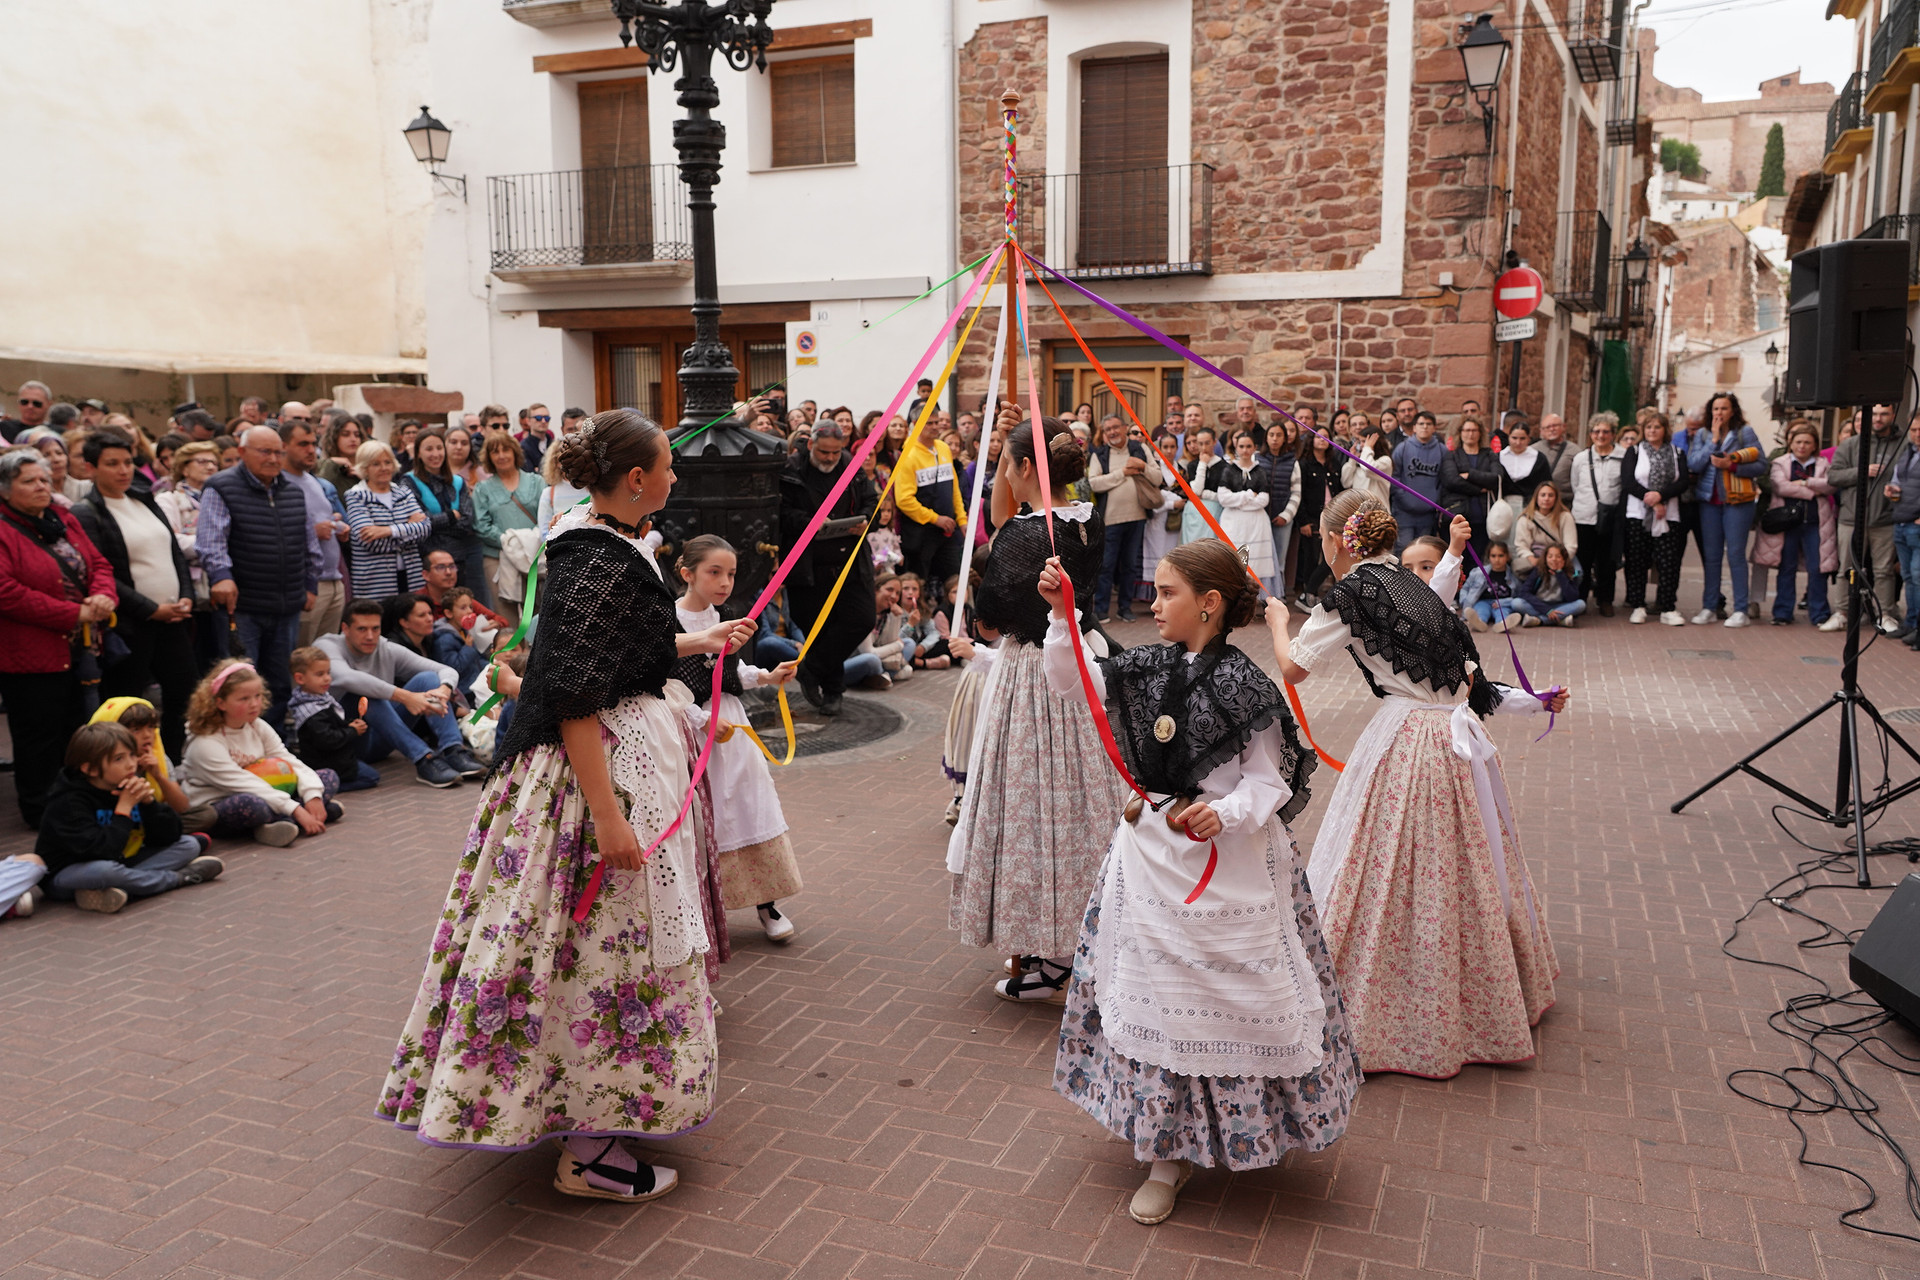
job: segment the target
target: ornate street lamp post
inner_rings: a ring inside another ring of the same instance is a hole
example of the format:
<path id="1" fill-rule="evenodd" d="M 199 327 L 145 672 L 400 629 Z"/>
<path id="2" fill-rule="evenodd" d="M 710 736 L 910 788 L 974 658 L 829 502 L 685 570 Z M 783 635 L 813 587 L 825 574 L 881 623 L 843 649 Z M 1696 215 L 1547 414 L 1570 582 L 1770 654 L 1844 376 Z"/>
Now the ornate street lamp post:
<path id="1" fill-rule="evenodd" d="M 636 0 L 611 0 L 623 45 L 637 45 L 647 55 L 649 72 L 681 70 L 675 86 L 685 117 L 674 122 L 674 141 L 691 217 L 694 341 L 685 349 L 678 372 L 682 417 L 669 436 L 681 447 L 675 465 L 681 480 L 658 520 L 663 535 L 675 546 L 698 533 L 717 533 L 732 542 L 741 556 L 735 601 L 750 602 L 770 575 L 778 547 L 778 477 L 786 456 L 782 439 L 749 429 L 730 416 L 739 376 L 729 347 L 721 340 L 714 225 L 714 187 L 718 184 L 727 131 L 710 113 L 721 102 L 711 66 L 716 53 L 733 69 L 766 68 L 765 54 L 775 35 L 767 20 L 774 0 L 686 0 L 673 4 Z"/>

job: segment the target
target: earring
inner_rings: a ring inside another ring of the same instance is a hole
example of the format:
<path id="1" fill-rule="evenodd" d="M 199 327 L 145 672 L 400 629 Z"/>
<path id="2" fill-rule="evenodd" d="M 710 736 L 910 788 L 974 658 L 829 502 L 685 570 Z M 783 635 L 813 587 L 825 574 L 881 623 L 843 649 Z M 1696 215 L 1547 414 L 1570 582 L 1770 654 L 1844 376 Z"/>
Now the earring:
<path id="1" fill-rule="evenodd" d="M 1203 609 L 1200 614 L 1200 619 L 1204 624 L 1210 620 L 1210 611 Z"/>
<path id="2" fill-rule="evenodd" d="M 630 503 L 637 502 L 641 499 L 642 495 L 640 491 L 636 490 L 630 493 L 628 500 Z"/>

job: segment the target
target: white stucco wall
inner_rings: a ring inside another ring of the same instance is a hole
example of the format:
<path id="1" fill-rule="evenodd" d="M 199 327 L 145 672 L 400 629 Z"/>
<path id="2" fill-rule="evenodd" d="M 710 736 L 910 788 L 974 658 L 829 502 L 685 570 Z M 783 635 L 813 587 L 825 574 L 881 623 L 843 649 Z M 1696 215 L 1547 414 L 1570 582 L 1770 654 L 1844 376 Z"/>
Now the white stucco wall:
<path id="1" fill-rule="evenodd" d="M 190 370 L 393 371 L 415 368 L 424 348 L 424 288 L 417 264 L 427 194 L 399 132 L 419 106 L 427 0 L 310 0 L 298 5 L 221 0 L 179 0 L 159 7 L 92 0 L 44 1 L 0 10 L 0 39 L 35 69 L 0 79 L 0 169 L 15 178 L 7 221 L 11 251 L 0 258 L 0 352 L 75 363 Z"/>

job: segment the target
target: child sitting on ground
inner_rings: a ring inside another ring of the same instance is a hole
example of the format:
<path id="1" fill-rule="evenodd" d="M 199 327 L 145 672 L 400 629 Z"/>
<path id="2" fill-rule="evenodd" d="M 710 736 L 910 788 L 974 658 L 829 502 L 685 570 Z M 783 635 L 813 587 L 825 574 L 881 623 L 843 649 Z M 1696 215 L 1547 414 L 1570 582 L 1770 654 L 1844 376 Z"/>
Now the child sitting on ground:
<path id="1" fill-rule="evenodd" d="M 935 611 L 931 602 L 925 598 L 923 579 L 912 573 L 899 575 L 902 640 L 912 642 L 911 666 L 918 669 L 944 669 L 952 664 L 946 637 L 934 622 Z"/>
<path id="2" fill-rule="evenodd" d="M 0 919 L 30 917 L 45 893 L 38 885 L 46 873 L 46 865 L 36 853 L 21 853 L 0 860 Z"/>
<path id="3" fill-rule="evenodd" d="M 895 528 L 896 513 L 890 489 L 880 502 L 878 518 L 867 538 L 867 542 L 877 575 L 897 572 L 904 563 L 900 537 Z"/>
<path id="4" fill-rule="evenodd" d="M 368 730 L 363 716 L 367 700 L 358 698 L 356 716 L 350 721 L 330 691 L 332 683 L 331 661 L 325 650 L 310 646 L 294 650 L 289 660 L 296 691 L 288 706 L 296 756 L 317 771 L 331 771 L 339 780 L 338 791 L 345 792 L 373 788 L 381 782 L 378 769 L 358 757 L 358 743 Z"/>
<path id="5" fill-rule="evenodd" d="M 302 835 L 322 835 L 326 822 L 340 820 L 344 810 L 332 799 L 340 784 L 333 769 L 313 770 L 287 749 L 279 735 L 259 718 L 267 705 L 266 685 L 250 663 L 237 659 L 218 661 L 194 692 L 187 711 L 188 742 L 182 763 L 182 781 L 192 802 L 213 804 L 217 817 L 213 834 L 227 836 L 251 834 L 258 843 L 286 848 Z"/>
<path id="6" fill-rule="evenodd" d="M 487 655 L 494 632 L 491 628 L 481 629 L 481 620 L 472 592 L 462 587 L 450 590 L 445 597 L 443 615 L 437 618 L 422 648 L 425 655 L 455 670 L 460 677 L 459 686 L 464 689 L 485 670 L 488 663 Z"/>
<path id="7" fill-rule="evenodd" d="M 51 788 L 34 851 L 48 871 L 47 884 L 53 897 L 73 900 L 82 910 L 116 913 L 133 897 L 147 896 L 214 879 L 225 869 L 219 859 L 206 855 L 210 843 L 204 834 L 183 834 L 179 814 L 159 799 L 141 769 L 134 735 L 116 722 L 94 722 L 80 727 L 68 742 L 64 768 Z"/>
<path id="8" fill-rule="evenodd" d="M 217 817 L 211 805 L 193 805 L 176 779 L 172 766 L 159 739 L 159 719 L 156 709 L 145 698 L 118 696 L 106 700 L 90 719 L 92 723 L 117 723 L 134 735 L 138 766 L 153 788 L 156 796 L 179 815 L 183 829 L 188 832 L 211 832 Z"/>
<path id="9" fill-rule="evenodd" d="M 1531 607 L 1521 597 L 1522 582 L 1511 568 L 1508 543 L 1502 541 L 1493 541 L 1488 544 L 1485 569 L 1477 568 L 1469 575 L 1459 597 L 1464 616 L 1472 630 L 1482 633 L 1489 630 L 1508 631 L 1519 628 Z"/>
<path id="10" fill-rule="evenodd" d="M 1526 625 L 1535 626 L 1544 624 L 1573 627 L 1576 616 L 1585 610 L 1586 604 L 1579 591 L 1566 549 L 1558 544 L 1551 544 L 1545 550 L 1533 574 L 1529 576 L 1522 590 L 1522 599 L 1531 608 Z"/>

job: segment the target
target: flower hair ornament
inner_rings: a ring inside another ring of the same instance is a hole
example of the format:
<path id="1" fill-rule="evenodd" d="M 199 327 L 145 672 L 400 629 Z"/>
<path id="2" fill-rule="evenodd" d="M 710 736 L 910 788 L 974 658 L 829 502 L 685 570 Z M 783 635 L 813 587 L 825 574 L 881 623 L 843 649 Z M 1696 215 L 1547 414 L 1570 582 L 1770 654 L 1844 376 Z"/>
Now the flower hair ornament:
<path id="1" fill-rule="evenodd" d="M 1359 538 L 1363 524 L 1363 518 L 1366 513 L 1364 509 L 1357 511 L 1346 520 L 1341 530 L 1341 542 L 1353 555 L 1360 555 L 1361 549 Z"/>

